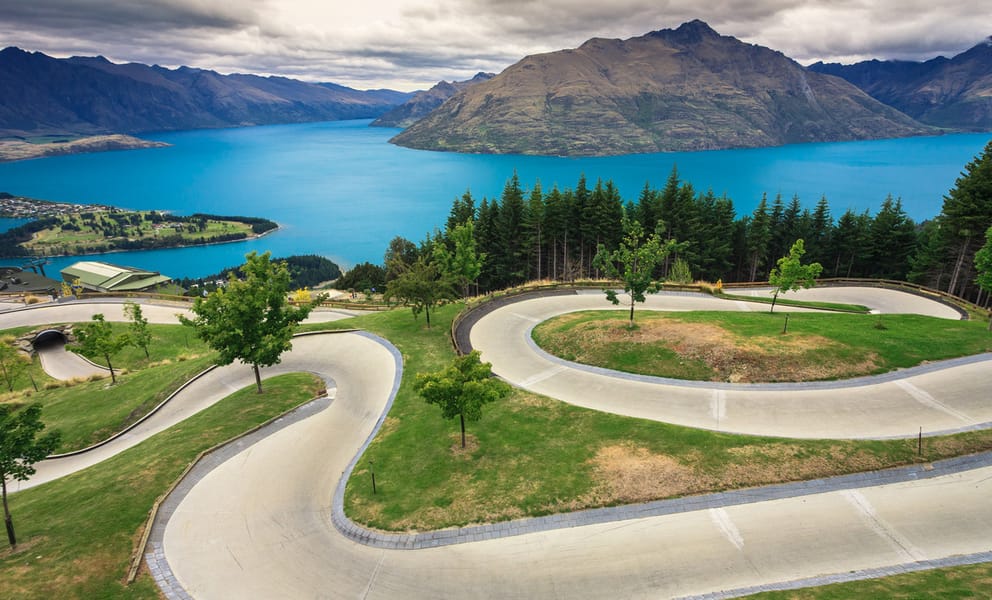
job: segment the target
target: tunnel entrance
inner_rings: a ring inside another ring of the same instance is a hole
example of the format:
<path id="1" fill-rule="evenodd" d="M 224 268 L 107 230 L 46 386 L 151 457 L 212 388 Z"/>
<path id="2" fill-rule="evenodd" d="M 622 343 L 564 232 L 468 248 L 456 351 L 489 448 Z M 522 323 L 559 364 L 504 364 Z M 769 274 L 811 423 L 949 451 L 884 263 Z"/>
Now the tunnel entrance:
<path id="1" fill-rule="evenodd" d="M 38 333 L 34 338 L 32 342 L 32 346 L 36 351 L 40 351 L 49 348 L 60 346 L 64 346 L 68 341 L 66 334 L 62 331 L 54 329 L 48 329 Z"/>

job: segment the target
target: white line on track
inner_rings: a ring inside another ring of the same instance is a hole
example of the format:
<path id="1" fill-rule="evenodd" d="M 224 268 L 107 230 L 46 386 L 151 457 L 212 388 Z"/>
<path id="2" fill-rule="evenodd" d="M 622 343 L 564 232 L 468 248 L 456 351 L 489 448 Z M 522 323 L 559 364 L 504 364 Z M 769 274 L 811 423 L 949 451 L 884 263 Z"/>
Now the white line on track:
<path id="1" fill-rule="evenodd" d="M 538 323 L 543 321 L 543 319 L 517 313 L 512 313 L 512 315 L 526 321 L 534 323 Z"/>
<path id="2" fill-rule="evenodd" d="M 744 540 L 736 526 L 735 526 L 726 510 L 722 508 L 713 508 L 708 511 L 712 521 L 720 531 L 739 551 L 743 551 Z"/>
<path id="3" fill-rule="evenodd" d="M 540 372 L 520 382 L 519 385 L 525 389 L 535 384 L 550 378 L 569 369 L 568 367 L 563 365 L 557 365 Z"/>
<path id="4" fill-rule="evenodd" d="M 862 519 L 872 531 L 890 543 L 906 560 L 919 561 L 927 560 L 926 554 L 879 517 L 874 508 L 865 496 L 859 490 L 843 490 L 841 494 L 858 512 Z"/>
<path id="5" fill-rule="evenodd" d="M 968 424 L 977 424 L 976 420 L 961 412 L 944 404 L 937 400 L 930 394 L 914 385 L 906 380 L 896 380 L 894 383 L 923 405 L 945 413 L 962 421 Z"/>
<path id="6" fill-rule="evenodd" d="M 726 418 L 726 394 L 724 390 L 716 389 L 712 391 L 710 405 L 712 417 L 717 421 L 718 427 L 720 420 Z"/>

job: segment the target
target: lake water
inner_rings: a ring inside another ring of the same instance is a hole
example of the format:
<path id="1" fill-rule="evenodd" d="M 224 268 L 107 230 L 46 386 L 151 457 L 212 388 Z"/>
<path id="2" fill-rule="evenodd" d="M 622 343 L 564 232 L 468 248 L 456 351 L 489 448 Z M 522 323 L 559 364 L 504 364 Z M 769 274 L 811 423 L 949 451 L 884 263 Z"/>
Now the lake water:
<path id="1" fill-rule="evenodd" d="M 697 188 L 731 196 L 739 215 L 753 211 L 763 192 L 790 198 L 796 193 L 807 207 L 826 194 L 835 218 L 848 208 L 875 211 L 888 193 L 901 198 L 909 216 L 920 221 L 939 213 L 943 197 L 963 168 L 992 137 L 989 133 L 863 142 L 796 145 L 773 148 L 574 159 L 549 157 L 470 155 L 409 150 L 386 143 L 397 129 L 373 128 L 365 120 L 166 133 L 144 136 L 173 144 L 169 148 L 76 155 L 0 164 L 0 191 L 54 201 L 109 204 L 127 208 L 267 217 L 281 223 L 281 230 L 257 240 L 207 247 L 104 255 L 98 259 L 160 271 L 173 277 L 204 276 L 242 262 L 246 252 L 271 250 L 274 256 L 313 253 L 327 256 L 345 268 L 362 261 L 380 262 L 388 241 L 398 235 L 418 242 L 436 227 L 443 226 L 453 199 L 469 188 L 477 199 L 498 196 L 515 169 L 526 188 L 539 178 L 546 191 L 553 184 L 572 188 L 583 172 L 592 186 L 597 178 L 613 179 L 625 199 L 636 199 L 646 180 L 659 189 L 676 163 L 682 178 Z M 82 257 L 56 258 L 47 269 L 50 276 Z"/>

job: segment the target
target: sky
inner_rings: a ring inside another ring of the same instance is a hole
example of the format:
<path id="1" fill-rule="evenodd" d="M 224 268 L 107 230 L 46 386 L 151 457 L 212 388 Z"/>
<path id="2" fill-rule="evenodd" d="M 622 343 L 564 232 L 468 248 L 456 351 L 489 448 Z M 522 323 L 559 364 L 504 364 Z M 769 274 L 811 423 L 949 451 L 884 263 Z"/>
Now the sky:
<path id="1" fill-rule="evenodd" d="M 941 55 L 950 57 L 992 36 L 992 13 L 986 0 L 819 0 L 424 0 L 0 0 L 0 47 L 15 46 L 57 57 L 102 55 L 115 62 L 137 62 L 173 67 L 184 65 L 220 71 L 288 76 L 309 81 L 329 81 L 361 89 L 389 88 L 405 91 L 428 88 L 440 80 L 465 80 L 480 71 L 499 72 L 527 55 L 576 47 L 591 37 L 630 38 L 699 18 L 721 33 L 778 50 L 806 65 L 818 60 L 848 63 L 871 58 L 921 60 Z"/>

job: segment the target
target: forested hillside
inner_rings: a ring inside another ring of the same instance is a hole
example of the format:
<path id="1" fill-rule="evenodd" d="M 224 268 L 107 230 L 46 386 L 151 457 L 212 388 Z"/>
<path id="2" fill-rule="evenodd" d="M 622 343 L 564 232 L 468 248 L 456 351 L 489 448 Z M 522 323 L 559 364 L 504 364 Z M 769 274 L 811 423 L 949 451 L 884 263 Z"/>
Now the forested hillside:
<path id="1" fill-rule="evenodd" d="M 797 239 L 805 240 L 806 260 L 823 264 L 822 277 L 862 277 L 909 280 L 980 302 L 988 302 L 975 283 L 974 254 L 984 244 L 986 230 L 992 226 L 992 142 L 970 163 L 944 199 L 942 212 L 933 219 L 918 224 L 907 216 L 898 198 L 883 198 L 876 212 L 848 210 L 835 217 L 825 196 L 812 209 L 803 206 L 799 198 L 763 198 L 755 210 L 747 215 L 736 214 L 732 199 L 697 190 L 690 182 L 682 181 L 675 168 L 661 189 L 646 184 L 637 199 L 623 200 L 612 181 L 597 180 L 591 187 L 583 175 L 573 188 L 543 190 L 539 181 L 526 191 L 515 174 L 508 180 L 500 197 L 478 201 L 468 192 L 454 201 L 445 226 L 418 245 L 402 238 L 393 239 L 379 272 L 387 281 L 417 261 L 435 262 L 439 246 L 448 254 L 456 252 L 455 233 L 459 226 L 469 222 L 475 254 L 484 255 L 478 276 L 470 278 L 479 292 L 491 291 L 535 279 L 566 281 L 600 276 L 592 262 L 599 244 L 612 249 L 621 240 L 623 216 L 638 220 L 647 231 L 660 230 L 663 237 L 680 243 L 655 275 L 664 280 L 677 259 L 686 260 L 694 280 L 744 282 L 767 280 L 769 271 Z M 362 265 L 364 274 L 374 266 Z"/>

